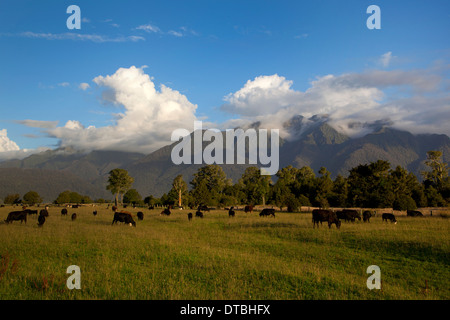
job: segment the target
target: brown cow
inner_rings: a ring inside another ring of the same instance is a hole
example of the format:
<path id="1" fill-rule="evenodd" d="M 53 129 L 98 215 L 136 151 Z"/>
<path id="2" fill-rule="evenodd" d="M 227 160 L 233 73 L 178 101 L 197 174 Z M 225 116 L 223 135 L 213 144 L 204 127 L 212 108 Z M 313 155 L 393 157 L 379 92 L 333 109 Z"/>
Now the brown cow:
<path id="1" fill-rule="evenodd" d="M 250 212 L 250 214 L 253 210 L 253 206 L 251 205 L 247 205 L 246 207 L 245 205 L 244 211 L 245 213 Z"/>

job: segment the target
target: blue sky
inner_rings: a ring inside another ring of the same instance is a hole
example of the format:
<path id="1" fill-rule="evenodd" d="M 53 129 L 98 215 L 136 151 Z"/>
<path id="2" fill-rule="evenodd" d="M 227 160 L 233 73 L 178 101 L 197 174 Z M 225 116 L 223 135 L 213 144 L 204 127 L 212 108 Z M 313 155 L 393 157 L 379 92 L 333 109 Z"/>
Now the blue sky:
<path id="1" fill-rule="evenodd" d="M 119 145 L 136 145 L 137 151 L 149 152 L 159 146 L 156 141 L 170 142 L 170 130 L 161 134 L 155 122 L 147 121 L 149 128 L 131 127 L 131 119 L 146 114 L 144 109 L 159 112 L 168 102 L 179 104 L 178 121 L 170 125 L 170 112 L 155 118 L 172 130 L 185 120 L 201 119 L 219 127 L 258 120 L 284 119 L 293 112 L 312 115 L 316 112 L 330 114 L 336 127 L 345 130 L 350 122 L 366 123 L 387 118 L 401 129 L 418 128 L 449 134 L 441 121 L 449 115 L 448 92 L 450 5 L 449 1 L 366 1 L 362 0 L 324 1 L 164 1 L 0 1 L 0 129 L 3 147 L 0 151 L 32 149 L 79 143 L 80 148 L 96 147 L 93 140 L 102 141 L 103 147 L 108 149 L 107 130 L 95 130 L 104 127 L 117 131 L 122 127 L 116 121 L 122 119 L 122 126 L 131 130 L 126 139 L 110 145 L 112 149 L 120 149 Z M 154 84 L 157 92 L 152 101 L 125 101 L 119 98 L 121 93 L 141 96 L 132 83 L 126 88 L 121 85 L 130 75 L 148 84 Z M 369 30 L 366 26 L 367 6 L 377 4 L 381 10 L 381 30 Z M 73 4 L 81 7 L 81 30 L 68 30 L 66 8 Z M 437 116 L 416 121 L 425 105 L 433 107 Z M 162 85 L 178 93 L 176 97 L 159 91 Z M 139 148 L 142 138 L 136 135 L 151 135 L 145 147 Z M 103 79 L 116 74 L 116 83 Z M 370 106 L 364 114 L 354 110 Z"/>

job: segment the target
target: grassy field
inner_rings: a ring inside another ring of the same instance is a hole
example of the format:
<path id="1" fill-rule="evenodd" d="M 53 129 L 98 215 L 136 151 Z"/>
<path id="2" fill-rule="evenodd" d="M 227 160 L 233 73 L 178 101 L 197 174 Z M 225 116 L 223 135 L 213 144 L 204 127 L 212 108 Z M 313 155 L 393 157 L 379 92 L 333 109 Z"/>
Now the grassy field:
<path id="1" fill-rule="evenodd" d="M 370 222 L 343 223 L 339 231 L 333 225 L 330 230 L 325 223 L 320 229 L 313 229 L 310 213 L 277 213 L 275 218 L 262 218 L 256 213 L 236 212 L 236 218 L 229 218 L 225 210 L 207 212 L 203 219 L 195 218 L 189 223 L 186 210 L 173 210 L 171 216 L 159 216 L 160 210 L 141 209 L 145 216 L 143 221 L 137 221 L 137 228 L 122 224 L 111 226 L 113 212 L 105 207 L 97 207 L 98 215 L 93 217 L 92 206 L 69 210 L 69 216 L 60 216 L 61 208 L 49 207 L 50 215 L 42 228 L 37 228 L 37 217 L 30 216 L 26 225 L 16 221 L 11 224 L 2 223 L 12 207 L 0 208 L 0 299 L 227 299 L 240 300 L 266 299 L 270 300 L 315 299 L 450 299 L 450 219 L 437 216 L 419 218 L 399 217 L 397 224 L 382 222 L 380 217 L 373 217 Z M 371 265 L 378 265 L 381 269 L 382 290 L 369 290 L 366 285 L 367 277 L 366 268 Z M 66 268 L 71 265 L 78 265 L 81 270 L 81 290 L 68 290 Z M 71 222 L 70 214 L 77 212 L 78 218 Z"/>

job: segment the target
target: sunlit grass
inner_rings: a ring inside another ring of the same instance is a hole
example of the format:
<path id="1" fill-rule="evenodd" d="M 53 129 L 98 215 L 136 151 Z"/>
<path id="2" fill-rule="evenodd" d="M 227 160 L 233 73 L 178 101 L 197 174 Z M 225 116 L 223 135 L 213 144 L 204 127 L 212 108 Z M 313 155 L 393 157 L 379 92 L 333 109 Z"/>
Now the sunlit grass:
<path id="1" fill-rule="evenodd" d="M 319 228 L 312 228 L 311 214 L 277 213 L 274 218 L 236 211 L 236 217 L 230 218 L 225 210 L 206 212 L 204 219 L 196 218 L 189 222 L 187 218 L 187 210 L 173 210 L 171 216 L 159 216 L 160 210 L 126 209 L 133 212 L 144 211 L 144 221 L 137 221 L 137 228 L 124 225 L 111 226 L 113 212 L 105 207 L 97 207 L 98 215 L 92 216 L 93 207 L 70 209 L 68 216 L 61 217 L 60 208 L 50 207 L 50 215 L 42 228 L 37 228 L 37 217 L 29 217 L 27 224 L 0 224 L 0 255 L 10 260 L 0 279 L 0 299 L 322 299 L 450 299 L 450 236 L 450 220 L 437 217 L 413 218 L 400 217 L 397 224 L 382 222 L 380 217 L 372 218 L 370 223 L 343 223 L 339 231 L 333 225 L 330 230 L 326 224 Z M 382 290 L 370 290 L 366 287 L 367 267 L 374 264 L 381 267 Z M 66 270 L 69 265 L 78 265 L 81 270 L 81 290 L 70 290 L 64 285 L 67 278 Z M 4 220 L 11 208 L 0 208 L 0 221 Z M 70 221 L 71 212 L 77 212 L 78 220 Z M 425 292 L 425 279 L 429 288 Z M 13 270 L 11 261 L 16 261 Z"/>

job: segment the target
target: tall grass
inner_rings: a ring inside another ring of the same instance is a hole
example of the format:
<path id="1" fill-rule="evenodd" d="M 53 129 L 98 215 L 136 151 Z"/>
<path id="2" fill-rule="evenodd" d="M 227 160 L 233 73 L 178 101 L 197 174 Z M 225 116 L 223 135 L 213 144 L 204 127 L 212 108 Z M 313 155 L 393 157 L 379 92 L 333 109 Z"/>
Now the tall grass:
<path id="1" fill-rule="evenodd" d="M 226 211 L 217 210 L 205 214 L 204 219 L 196 218 L 189 222 L 186 210 L 173 210 L 171 216 L 159 216 L 159 210 L 139 209 L 145 213 L 144 221 L 137 221 L 137 228 L 124 225 L 111 225 L 113 213 L 105 207 L 97 207 L 98 215 L 92 216 L 93 207 L 69 209 L 69 215 L 61 217 L 60 208 L 50 207 L 50 215 L 42 228 L 37 228 L 37 217 L 29 217 L 27 224 L 0 224 L 0 299 L 259 299 L 450 299 L 450 251 L 450 220 L 437 217 L 412 218 L 399 216 L 397 225 L 380 221 L 380 217 L 372 218 L 370 223 L 343 223 L 339 231 L 333 225 L 331 229 L 326 225 L 313 229 L 310 214 L 277 213 L 275 218 L 260 218 L 257 213 L 236 212 L 236 218 L 229 218 Z M 366 268 L 371 265 L 377 265 L 381 268 L 382 290 L 368 290 Z M 70 275 L 65 272 L 69 265 L 78 265 L 81 270 L 81 290 L 69 290 L 64 283 Z M 0 221 L 4 220 L 11 208 L 0 208 Z M 77 220 L 71 221 L 71 212 L 77 212 Z"/>

